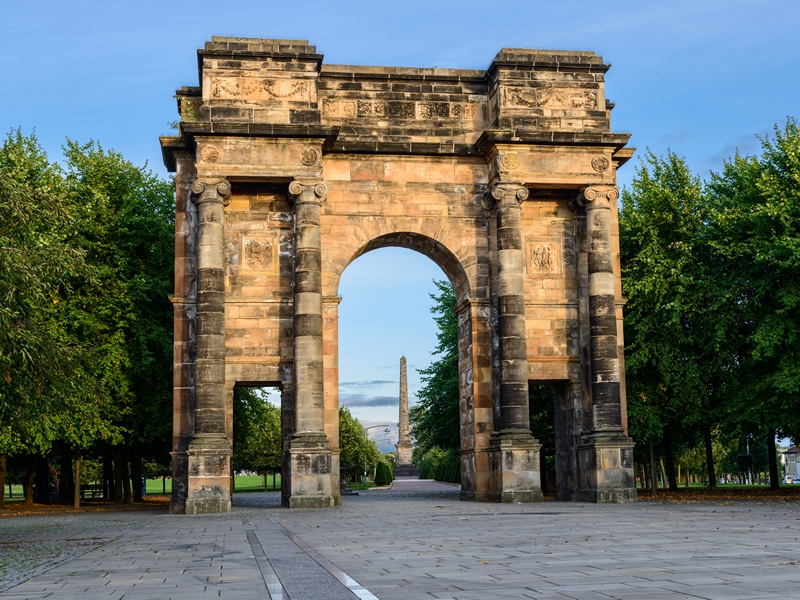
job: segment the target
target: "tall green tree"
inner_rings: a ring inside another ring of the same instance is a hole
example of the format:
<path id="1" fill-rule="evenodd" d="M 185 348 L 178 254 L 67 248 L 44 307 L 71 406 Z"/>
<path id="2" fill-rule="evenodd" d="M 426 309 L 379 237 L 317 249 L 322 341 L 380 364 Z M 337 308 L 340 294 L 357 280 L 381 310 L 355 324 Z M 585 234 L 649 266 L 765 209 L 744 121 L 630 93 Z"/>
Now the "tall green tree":
<path id="1" fill-rule="evenodd" d="M 458 450 L 460 446 L 458 338 L 458 327 L 455 306 L 456 299 L 454 289 L 448 281 L 433 281 L 440 293 L 430 295 L 434 303 L 431 309 L 437 328 L 437 345 L 432 354 L 438 357 L 429 367 L 419 370 L 423 385 L 417 393 L 418 403 L 409 410 L 410 424 L 419 452 L 423 454 L 436 447 L 444 449 Z"/>
<path id="2" fill-rule="evenodd" d="M 719 311 L 736 317 L 727 334 L 737 339 L 739 351 L 736 372 L 728 406 L 729 420 L 745 433 L 759 433 L 769 450 L 772 486 L 778 487 L 777 464 L 771 451 L 776 433 L 800 438 L 800 371 L 796 368 L 800 353 L 800 256 L 800 130 L 796 121 L 790 118 L 783 129 L 775 127 L 774 136 L 763 139 L 761 156 L 736 156 L 726 162 L 720 174 L 713 174 L 708 186 L 708 201 L 713 208 L 712 243 L 730 293 Z"/>
<path id="3" fill-rule="evenodd" d="M 91 275 L 74 280 L 72 293 L 66 294 L 58 305 L 59 317 L 70 340 L 84 347 L 86 359 L 83 370 L 96 383 L 90 401 L 75 397 L 75 418 L 66 419 L 64 436 L 76 446 L 87 446 L 101 439 L 119 444 L 122 434 L 129 446 L 159 447 L 166 453 L 171 425 L 172 311 L 168 297 L 171 290 L 173 255 L 173 185 L 158 178 L 150 171 L 133 165 L 119 154 L 92 142 L 83 145 L 68 140 L 65 150 L 66 162 L 65 186 L 76 207 L 76 217 L 70 229 L 69 243 L 84 252 Z"/>
<path id="4" fill-rule="evenodd" d="M 368 473 L 372 471 L 377 463 L 383 458 L 376 443 L 367 437 L 364 429 L 359 420 L 355 418 L 346 406 L 340 406 L 339 411 L 339 422 L 340 470 L 349 475 L 351 479 L 357 479 L 364 472 L 365 464 Z"/>
<path id="5" fill-rule="evenodd" d="M 620 239 L 623 291 L 627 298 L 625 328 L 629 425 L 632 436 L 641 443 L 664 443 L 667 462 L 672 465 L 673 432 L 679 423 L 691 423 L 709 434 L 704 441 L 710 453 L 710 433 L 719 419 L 718 411 L 725 387 L 725 378 L 720 376 L 730 364 L 731 354 L 725 344 L 723 319 L 714 311 L 720 292 L 707 232 L 709 217 L 701 180 L 691 172 L 683 159 L 670 151 L 664 159 L 648 152 L 637 170 L 631 188 L 623 190 L 620 220 Z M 670 473 L 671 484 L 675 485 L 674 473 Z M 713 460 L 709 465 L 713 482 Z"/>
<path id="6" fill-rule="evenodd" d="M 22 452 L 43 453 L 50 447 L 56 427 L 54 419 L 67 408 L 59 401 L 67 394 L 81 393 L 84 382 L 74 377 L 74 370 L 80 359 L 80 347 L 65 340 L 58 325 L 52 318 L 52 307 L 64 293 L 71 293 L 70 280 L 87 274 L 85 252 L 69 243 L 67 232 L 75 219 L 75 204 L 65 190 L 61 170 L 49 161 L 34 135 L 24 137 L 18 129 L 8 135 L 0 148 L 0 454 Z"/>

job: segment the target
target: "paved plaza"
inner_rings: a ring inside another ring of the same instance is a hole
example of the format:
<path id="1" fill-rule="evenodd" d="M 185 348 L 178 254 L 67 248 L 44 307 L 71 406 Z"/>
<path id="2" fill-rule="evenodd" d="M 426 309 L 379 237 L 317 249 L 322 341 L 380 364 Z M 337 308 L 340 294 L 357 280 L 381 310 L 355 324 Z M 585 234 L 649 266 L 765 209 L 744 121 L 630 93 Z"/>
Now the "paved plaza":
<path id="1" fill-rule="evenodd" d="M 433 492 L 416 489 L 365 492 L 344 499 L 344 505 L 334 510 L 290 510 L 279 508 L 277 493 L 237 495 L 232 514 L 207 516 L 173 516 L 153 511 L 0 518 L 0 565 L 4 587 L 16 576 L 31 574 L 38 560 L 41 570 L 65 558 L 69 559 L 1 593 L 0 598 L 108 599 L 192 599 L 215 598 L 303 600 L 373 599 L 388 600 L 500 598 L 584 599 L 689 598 L 726 599 L 800 598 L 800 504 L 793 502 L 724 502 L 689 504 L 642 502 L 631 506 L 547 502 L 537 505 L 502 505 L 458 502 L 458 489 L 441 487 Z"/>

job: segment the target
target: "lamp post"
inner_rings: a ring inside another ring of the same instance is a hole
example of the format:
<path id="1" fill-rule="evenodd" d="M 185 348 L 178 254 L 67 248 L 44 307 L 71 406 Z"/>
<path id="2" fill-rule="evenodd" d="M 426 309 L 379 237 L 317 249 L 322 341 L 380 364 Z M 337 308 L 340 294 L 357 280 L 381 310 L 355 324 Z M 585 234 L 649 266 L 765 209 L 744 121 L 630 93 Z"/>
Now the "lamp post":
<path id="1" fill-rule="evenodd" d="M 384 433 L 390 433 L 390 430 L 387 424 L 382 424 L 363 428 L 365 445 L 364 448 L 364 471 L 363 486 L 366 491 L 367 475 L 367 451 L 366 447 L 367 437 L 367 430 L 375 428 L 385 427 Z"/>

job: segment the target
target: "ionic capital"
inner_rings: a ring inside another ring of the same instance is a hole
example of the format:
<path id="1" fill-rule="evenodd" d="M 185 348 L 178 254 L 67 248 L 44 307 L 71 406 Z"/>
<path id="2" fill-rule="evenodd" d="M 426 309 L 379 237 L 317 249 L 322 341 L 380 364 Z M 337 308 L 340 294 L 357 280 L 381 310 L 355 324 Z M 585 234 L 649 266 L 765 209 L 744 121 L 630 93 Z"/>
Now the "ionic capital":
<path id="1" fill-rule="evenodd" d="M 529 192 L 525 186 L 519 183 L 497 183 L 484 196 L 481 201 L 481 204 L 484 209 L 489 210 L 496 206 L 511 203 L 519 204 L 528 198 Z"/>
<path id="2" fill-rule="evenodd" d="M 322 204 L 326 198 L 328 189 L 326 184 L 322 180 L 316 179 L 294 179 L 289 185 L 288 191 L 291 198 L 296 205 L 297 202 Z"/>
<path id="3" fill-rule="evenodd" d="M 616 201 L 619 197 L 619 192 L 617 187 L 613 186 L 591 186 L 583 189 L 570 203 L 571 209 L 576 210 L 583 208 L 610 208 L 612 202 Z"/>
<path id="4" fill-rule="evenodd" d="M 191 183 L 192 199 L 195 204 L 212 203 L 222 203 L 225 207 L 230 203 L 231 195 L 231 184 L 226 180 L 214 180 L 196 179 Z"/>

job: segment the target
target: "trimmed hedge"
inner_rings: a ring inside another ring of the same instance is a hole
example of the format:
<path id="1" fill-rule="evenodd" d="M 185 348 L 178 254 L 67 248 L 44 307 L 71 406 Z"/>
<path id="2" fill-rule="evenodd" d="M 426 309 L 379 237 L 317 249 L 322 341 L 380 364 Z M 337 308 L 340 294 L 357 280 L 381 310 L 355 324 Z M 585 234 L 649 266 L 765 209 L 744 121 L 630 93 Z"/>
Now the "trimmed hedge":
<path id="1" fill-rule="evenodd" d="M 375 483 L 376 486 L 382 486 L 389 485 L 394 479 L 393 472 L 391 466 L 383 462 L 378 462 L 376 466 Z"/>

